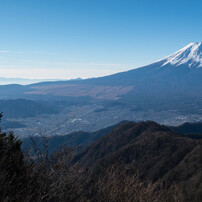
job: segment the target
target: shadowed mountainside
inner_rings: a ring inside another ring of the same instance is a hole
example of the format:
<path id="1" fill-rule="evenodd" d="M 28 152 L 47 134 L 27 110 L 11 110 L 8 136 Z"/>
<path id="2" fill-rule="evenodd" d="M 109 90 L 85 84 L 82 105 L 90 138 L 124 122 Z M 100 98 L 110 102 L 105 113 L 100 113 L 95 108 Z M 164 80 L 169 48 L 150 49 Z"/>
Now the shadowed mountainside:
<path id="1" fill-rule="evenodd" d="M 2 152 L 0 156 L 1 164 L 0 168 L 2 172 L 0 172 L 2 180 L 0 184 L 2 190 L 4 190 L 3 195 L 0 196 L 0 200 L 4 201 L 8 199 L 12 201 L 82 201 L 111 201 L 115 202 L 130 201 L 155 201 L 159 202 L 163 201 L 172 202 L 200 202 L 202 198 L 202 141 L 185 137 L 172 131 L 169 127 L 161 125 L 151 121 L 137 123 L 131 122 L 123 123 L 114 128 L 108 128 L 94 134 L 95 139 L 107 132 L 108 133 L 78 153 L 74 148 L 71 149 L 65 146 L 58 148 L 54 151 L 48 151 L 47 142 L 43 145 L 45 150 L 43 152 L 36 144 L 31 154 L 29 150 L 22 153 L 20 148 L 21 142 L 11 134 L 0 133 L 1 139 L 0 148 Z"/>
<path id="2" fill-rule="evenodd" d="M 17 99 L 15 100 L 11 99 L 9 100 L 0 100 L 0 112 L 2 112 L 5 114 L 5 118 L 23 118 L 34 117 L 43 114 L 52 114 L 60 112 L 57 106 L 53 106 L 50 104 L 38 101 L 34 101 L 25 99 Z"/>
<path id="3" fill-rule="evenodd" d="M 202 174 L 202 143 L 200 140 L 196 140 L 181 136 L 165 126 L 160 125 L 154 122 L 149 121 L 147 122 L 135 123 L 131 122 L 121 125 L 108 134 L 104 136 L 78 154 L 73 160 L 73 163 L 77 163 L 81 166 L 89 169 L 90 167 L 94 169 L 95 177 L 97 172 L 102 172 L 103 168 L 108 168 L 116 163 L 123 164 L 129 167 L 133 167 L 139 170 L 142 179 L 152 180 L 153 182 L 162 181 L 166 187 L 174 183 L 184 186 L 186 195 L 192 198 L 197 192 L 197 196 L 202 197 L 201 186 L 202 188 L 202 182 L 201 178 Z"/>
<path id="4" fill-rule="evenodd" d="M 190 137 L 193 136 L 193 138 L 195 134 L 196 137 L 202 137 L 202 122 L 195 122 L 191 123 L 187 122 L 188 123 L 185 123 L 179 126 L 175 127 L 171 127 L 173 130 L 179 133 L 184 134 Z"/>

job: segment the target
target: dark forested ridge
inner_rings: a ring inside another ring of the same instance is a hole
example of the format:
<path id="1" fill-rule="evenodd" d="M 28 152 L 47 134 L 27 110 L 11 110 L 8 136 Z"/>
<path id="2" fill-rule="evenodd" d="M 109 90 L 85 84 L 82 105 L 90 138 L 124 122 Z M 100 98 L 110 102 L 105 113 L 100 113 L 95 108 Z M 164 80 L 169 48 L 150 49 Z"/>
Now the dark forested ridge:
<path id="1" fill-rule="evenodd" d="M 2 129 L 4 130 L 11 129 L 16 128 L 14 129 L 18 128 L 22 128 L 26 127 L 26 125 L 17 121 L 13 121 L 3 120 L 2 123 Z"/>
<path id="2" fill-rule="evenodd" d="M 175 127 L 171 127 L 171 129 L 179 133 L 183 134 L 188 137 L 197 139 L 201 139 L 202 137 L 202 122 L 197 122 L 189 123 L 187 122 L 179 126 Z"/>
<path id="3" fill-rule="evenodd" d="M 45 103 L 41 101 L 36 101 L 24 99 L 20 99 L 1 100 L 0 101 L 0 112 L 3 112 L 5 116 L 5 118 L 23 118 L 34 117 L 38 116 L 42 114 L 51 114 L 58 113 L 59 111 L 59 109 L 55 106 L 50 105 L 52 104 Z"/>
<path id="4" fill-rule="evenodd" d="M 21 157 L 20 164 L 12 163 L 15 159 L 11 160 L 15 174 L 10 176 L 9 180 L 17 179 L 16 175 L 19 176 L 18 180 L 19 186 L 13 181 L 5 187 L 3 183 L 0 186 L 4 189 L 6 194 L 2 195 L 1 200 L 5 202 L 5 199 L 13 200 L 36 201 L 127 201 L 166 201 L 199 202 L 202 198 L 202 141 L 183 136 L 182 134 L 174 132 L 172 128 L 150 121 L 137 123 L 133 122 L 127 122 L 111 127 L 102 130 L 95 133 L 88 134 L 86 141 L 81 138 L 87 136 L 83 133 L 70 144 L 83 143 L 90 146 L 78 151 L 65 146 L 59 147 L 53 151 L 48 151 L 48 139 L 44 139 L 44 150 L 38 147 L 37 141 L 34 141 L 35 145 L 34 149 L 32 153 L 26 152 L 22 155 L 19 149 L 20 142 L 18 142 L 10 136 L 12 140 L 4 147 L 6 134 L 1 134 L 1 150 L 10 149 L 14 143 L 18 145 L 16 150 L 10 150 L 10 152 L 18 153 Z M 5 162 L 5 151 L 1 157 L 1 170 L 5 172 L 2 162 Z M 24 173 L 15 171 L 17 165 L 23 168 Z M 68 137 L 62 137 L 64 141 L 69 141 L 73 135 Z M 1 172 L 1 179 L 6 180 L 7 178 Z M 15 188 L 15 192 L 8 191 Z M 89 135 L 93 135 L 90 140 Z M 55 136 L 53 140 L 58 140 Z M 33 155 L 34 151 L 34 157 L 27 154 Z"/>
<path id="5" fill-rule="evenodd" d="M 78 163 L 86 168 L 92 167 L 95 169 L 99 168 L 101 170 L 107 167 L 110 167 L 118 162 L 130 167 L 134 167 L 139 170 L 142 178 L 145 179 L 154 181 L 161 181 L 165 184 L 170 185 L 168 184 L 176 183 L 184 186 L 186 194 L 192 197 L 197 193 L 198 196 L 202 197 L 201 186 L 202 188 L 202 142 L 197 140 L 191 139 L 178 134 L 174 132 L 166 126 L 162 126 L 153 122 L 147 121 L 149 122 L 135 123 L 131 122 L 120 126 L 107 135 L 101 138 L 93 144 L 88 147 L 74 158 L 73 161 Z"/>

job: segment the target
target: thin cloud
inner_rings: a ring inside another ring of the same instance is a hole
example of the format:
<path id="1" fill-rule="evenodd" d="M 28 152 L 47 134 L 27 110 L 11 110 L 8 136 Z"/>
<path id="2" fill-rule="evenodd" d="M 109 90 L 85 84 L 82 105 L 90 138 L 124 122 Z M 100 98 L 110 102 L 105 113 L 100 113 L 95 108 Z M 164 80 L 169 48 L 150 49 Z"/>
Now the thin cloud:
<path id="1" fill-rule="evenodd" d="M 129 66 L 125 64 L 113 64 L 107 63 L 109 64 L 101 63 L 89 63 L 86 65 L 93 66 L 109 66 L 116 67 Z"/>
<path id="2" fill-rule="evenodd" d="M 46 64 L 53 65 L 65 65 L 63 66 L 67 65 L 71 65 L 84 66 L 96 66 L 94 67 L 99 66 L 105 66 L 110 67 L 108 66 L 114 67 L 118 67 L 129 66 L 131 65 L 123 64 L 119 64 L 103 63 L 76 63 L 72 62 L 74 63 L 62 62 L 51 62 L 53 63 L 48 63 Z"/>
<path id="3" fill-rule="evenodd" d="M 24 59 L 20 60 L 20 62 L 32 62 L 34 60 L 28 59 Z"/>
<path id="4" fill-rule="evenodd" d="M 31 68 L 33 69 L 15 68 L 0 68 L 2 78 L 3 77 L 16 78 L 20 78 L 39 79 L 74 79 L 79 77 L 82 78 L 88 78 L 104 76 L 116 73 L 118 72 L 116 70 L 108 69 L 107 71 L 102 69 L 102 68 L 93 70 L 85 68 L 86 69 L 73 69 L 75 70 L 69 69 L 49 69 L 47 72 L 47 69 Z"/>
<path id="5" fill-rule="evenodd" d="M 10 51 L 0 51 L 0 53 L 8 53 Z"/>
<path id="6" fill-rule="evenodd" d="M 47 52 L 45 51 L 31 51 L 31 53 L 38 54 L 43 54 Z"/>

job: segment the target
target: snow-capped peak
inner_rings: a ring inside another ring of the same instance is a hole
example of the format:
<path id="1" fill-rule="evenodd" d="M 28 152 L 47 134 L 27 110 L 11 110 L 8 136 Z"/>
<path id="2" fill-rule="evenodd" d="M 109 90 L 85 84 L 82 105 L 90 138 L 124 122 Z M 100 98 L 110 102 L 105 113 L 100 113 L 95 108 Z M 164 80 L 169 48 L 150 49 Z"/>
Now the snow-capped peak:
<path id="1" fill-rule="evenodd" d="M 171 55 L 166 58 L 163 59 L 164 63 L 162 66 L 162 67 L 168 64 L 179 66 L 185 64 L 187 64 L 191 69 L 191 67 L 195 67 L 197 68 L 202 67 L 202 43 L 200 42 L 196 42 L 198 43 L 191 43 L 189 44 L 185 47 Z"/>

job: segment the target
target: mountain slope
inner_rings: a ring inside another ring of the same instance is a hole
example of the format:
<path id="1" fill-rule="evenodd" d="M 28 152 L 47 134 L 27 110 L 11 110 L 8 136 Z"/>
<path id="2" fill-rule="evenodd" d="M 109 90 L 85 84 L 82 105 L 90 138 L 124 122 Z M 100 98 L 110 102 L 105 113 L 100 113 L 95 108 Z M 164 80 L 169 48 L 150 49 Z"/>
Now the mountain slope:
<path id="1" fill-rule="evenodd" d="M 123 72 L 108 76 L 83 80 L 47 82 L 24 86 L 0 86 L 0 97 L 6 98 L 13 97 L 23 97 L 31 99 L 56 99 L 65 100 L 76 99 L 82 103 L 83 99 L 90 100 L 91 104 L 104 101 L 118 101 L 129 107 L 135 105 L 136 109 L 144 112 L 151 110 L 155 112 L 168 111 L 174 110 L 177 115 L 188 115 L 193 114 L 197 116 L 202 114 L 202 69 L 201 65 L 202 57 L 202 43 L 191 43 L 186 47 L 167 57 L 152 64 L 125 72 Z M 195 117 L 193 121 L 198 121 Z"/>
<path id="2" fill-rule="evenodd" d="M 175 127 L 170 127 L 172 130 L 178 133 L 180 133 L 188 137 L 196 139 L 202 139 L 202 122 L 195 122 L 191 123 L 187 122 L 183 124 Z"/>
<path id="3" fill-rule="evenodd" d="M 82 80 L 64 81 L 39 83 L 26 86 L 15 86 L 19 89 L 11 93 L 15 95 L 16 91 L 20 94 L 23 92 L 24 96 L 41 95 L 65 96 L 74 97 L 88 96 L 97 99 L 120 99 L 124 97 L 140 97 L 145 95 L 152 96 L 161 93 L 161 95 L 166 96 L 169 94 L 176 95 L 180 93 L 184 96 L 191 96 L 198 97 L 201 92 L 202 80 L 201 82 L 202 74 L 202 43 L 190 43 L 186 47 L 167 57 L 152 64 L 125 72 L 118 73 L 113 75 L 97 78 Z M 4 88 L 9 88 L 9 91 L 13 90 L 12 86 L 1 87 L 1 94 L 9 94 L 7 90 L 3 92 Z"/>
<path id="4" fill-rule="evenodd" d="M 32 90 L 28 91 L 29 94 L 46 94 L 72 96 L 90 96 L 97 99 L 118 99 L 128 97 L 140 97 L 145 96 L 150 97 L 160 93 L 161 96 L 169 97 L 166 95 L 173 95 L 177 96 L 179 93 L 186 97 L 187 96 L 201 97 L 202 89 L 202 80 L 201 82 L 202 74 L 202 43 L 192 43 L 184 48 L 168 57 L 149 65 L 133 70 L 99 78 L 90 79 L 79 81 L 75 81 L 55 83 L 48 83 L 31 85 Z"/>
<path id="5" fill-rule="evenodd" d="M 138 169 L 140 173 L 141 178 L 154 181 L 155 182 L 163 182 L 165 186 L 169 186 L 175 182 L 179 185 L 183 185 L 189 197 L 193 197 L 197 193 L 197 197 L 202 197 L 201 186 L 202 188 L 202 182 L 201 178 L 202 174 L 202 142 L 181 136 L 173 132 L 167 127 L 149 121 L 147 122 L 135 123 L 131 122 L 120 126 L 107 135 L 101 138 L 93 144 L 88 147 L 74 158 L 73 163 L 77 163 L 86 168 L 93 168 L 95 174 L 102 172 L 102 169 L 109 168 L 115 164 L 121 165 L 125 165 L 126 168 Z"/>
<path id="6" fill-rule="evenodd" d="M 189 68 L 198 68 L 202 67 L 202 43 L 200 42 L 198 43 L 191 43 L 182 49 L 173 54 L 169 56 L 164 60 L 166 60 L 162 66 L 162 67 L 168 65 L 166 64 L 171 64 L 177 66 L 179 66 L 185 64 L 187 65 L 188 63 Z"/>

